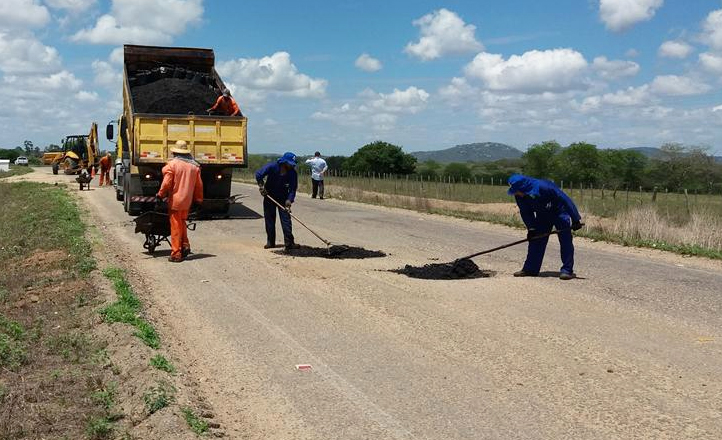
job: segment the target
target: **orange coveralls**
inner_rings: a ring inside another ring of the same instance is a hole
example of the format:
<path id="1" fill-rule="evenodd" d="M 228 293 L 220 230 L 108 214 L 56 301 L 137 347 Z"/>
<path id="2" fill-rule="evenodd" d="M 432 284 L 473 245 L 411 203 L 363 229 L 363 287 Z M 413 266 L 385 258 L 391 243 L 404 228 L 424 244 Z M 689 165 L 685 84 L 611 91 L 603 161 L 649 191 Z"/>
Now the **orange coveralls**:
<path id="1" fill-rule="evenodd" d="M 109 185 L 111 184 L 110 175 L 109 175 L 111 167 L 111 159 L 104 155 L 99 161 L 100 169 L 100 179 L 99 186 L 103 186 L 104 184 Z"/>
<path id="2" fill-rule="evenodd" d="M 202 203 L 203 199 L 203 187 L 199 167 L 182 159 L 174 158 L 163 167 L 163 180 L 159 191 L 157 195 L 161 198 L 167 196 L 171 230 L 171 260 L 182 260 L 182 249 L 190 250 L 190 245 L 187 234 L 186 220 L 188 216 L 188 212 L 193 202 Z"/>
<path id="3" fill-rule="evenodd" d="M 217 111 L 225 115 L 230 116 L 236 116 L 241 114 L 240 109 L 233 97 L 228 97 L 220 96 L 217 100 L 213 107 L 210 108 L 211 111 Z"/>

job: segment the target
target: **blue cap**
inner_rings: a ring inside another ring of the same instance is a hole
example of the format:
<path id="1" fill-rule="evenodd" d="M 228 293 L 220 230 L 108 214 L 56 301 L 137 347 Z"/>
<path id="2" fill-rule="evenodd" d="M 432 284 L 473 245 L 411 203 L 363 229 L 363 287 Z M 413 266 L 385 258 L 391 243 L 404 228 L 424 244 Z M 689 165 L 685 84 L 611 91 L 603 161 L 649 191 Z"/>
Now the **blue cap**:
<path id="1" fill-rule="evenodd" d="M 291 166 L 295 167 L 297 164 L 296 159 L 296 155 L 291 152 L 287 152 L 283 154 L 283 156 L 279 158 L 277 162 L 280 163 L 285 163 Z"/>

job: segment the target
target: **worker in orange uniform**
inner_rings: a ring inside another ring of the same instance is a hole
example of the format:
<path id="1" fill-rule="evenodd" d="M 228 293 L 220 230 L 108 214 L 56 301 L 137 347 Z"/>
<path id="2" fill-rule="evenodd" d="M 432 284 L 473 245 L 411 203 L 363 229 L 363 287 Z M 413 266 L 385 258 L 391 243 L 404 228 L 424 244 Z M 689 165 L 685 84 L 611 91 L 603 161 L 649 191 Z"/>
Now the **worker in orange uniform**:
<path id="1" fill-rule="evenodd" d="M 211 108 L 207 109 L 208 113 L 216 115 L 229 116 L 243 116 L 239 107 L 237 103 L 230 93 L 229 89 L 226 88 L 222 90 L 222 95 L 218 98 L 216 102 Z"/>
<path id="2" fill-rule="evenodd" d="M 99 187 L 101 187 L 105 184 L 106 186 L 111 185 L 110 174 L 110 170 L 112 165 L 111 154 L 109 151 L 105 156 L 101 158 L 99 162 L 100 168 L 100 176 Z"/>
<path id="3" fill-rule="evenodd" d="M 190 245 L 187 235 L 186 221 L 190 209 L 193 204 L 201 204 L 203 200 L 203 186 L 200 173 L 200 165 L 193 159 L 185 141 L 179 140 L 170 150 L 174 157 L 162 168 L 163 180 L 156 197 L 158 201 L 167 196 L 171 231 L 171 254 L 169 258 L 169 262 L 182 262 L 191 252 Z"/>

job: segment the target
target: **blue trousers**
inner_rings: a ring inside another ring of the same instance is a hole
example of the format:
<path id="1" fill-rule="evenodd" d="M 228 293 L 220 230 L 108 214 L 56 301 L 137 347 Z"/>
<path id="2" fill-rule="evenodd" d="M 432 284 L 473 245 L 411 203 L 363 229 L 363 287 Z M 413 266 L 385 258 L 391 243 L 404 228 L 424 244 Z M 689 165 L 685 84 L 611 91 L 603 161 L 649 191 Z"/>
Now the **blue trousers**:
<path id="1" fill-rule="evenodd" d="M 275 244 L 276 238 L 276 211 L 277 209 L 284 237 L 284 242 L 286 245 L 294 243 L 294 238 L 292 232 L 292 224 L 290 214 L 284 209 L 282 209 L 276 205 L 269 199 L 264 197 L 263 207 L 264 211 L 265 226 L 267 235 L 267 242 L 270 244 Z M 285 202 L 286 198 L 284 196 L 278 197 L 272 195 L 273 198 L 281 203 Z"/>
<path id="2" fill-rule="evenodd" d="M 535 231 L 537 234 L 550 233 L 554 227 L 559 232 L 558 235 L 561 251 L 562 266 L 560 271 L 563 273 L 573 273 L 574 259 L 574 249 L 572 237 L 572 233 L 570 228 L 571 220 L 568 214 L 562 213 L 555 217 L 547 218 L 537 218 L 537 227 Z M 549 236 L 529 241 L 527 257 L 522 271 L 535 275 L 539 273 L 541 268 L 545 252 Z"/>

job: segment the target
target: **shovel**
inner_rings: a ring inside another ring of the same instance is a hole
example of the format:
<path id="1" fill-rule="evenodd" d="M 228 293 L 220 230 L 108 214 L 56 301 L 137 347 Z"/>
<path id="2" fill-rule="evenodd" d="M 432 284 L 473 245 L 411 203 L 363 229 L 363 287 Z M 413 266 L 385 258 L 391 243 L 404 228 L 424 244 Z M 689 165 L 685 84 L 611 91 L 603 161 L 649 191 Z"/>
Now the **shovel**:
<path id="1" fill-rule="evenodd" d="M 482 251 L 457 259 L 452 262 L 454 265 L 463 260 L 468 260 L 476 257 L 482 255 L 490 253 L 507 248 L 530 241 L 547 237 L 554 235 L 559 233 L 559 231 L 555 230 L 550 232 L 534 236 L 530 238 L 527 238 L 503 245 L 490 249 Z"/>
<path id="2" fill-rule="evenodd" d="M 276 205 L 280 208 L 286 211 L 289 215 L 317 238 L 323 242 L 326 246 L 328 255 L 333 255 L 341 253 L 348 250 L 348 246 L 344 245 L 334 245 L 329 241 L 325 239 L 306 225 L 292 213 L 289 209 L 282 205 L 277 201 L 269 195 L 265 195 L 265 197 L 272 201 Z"/>

